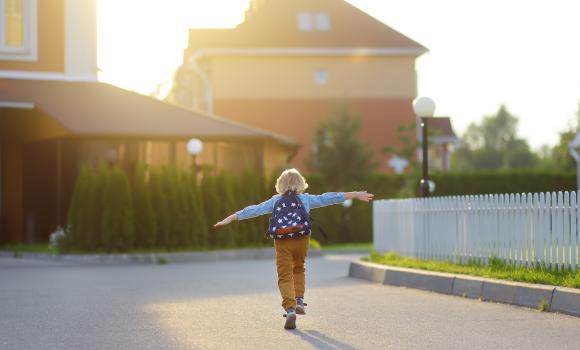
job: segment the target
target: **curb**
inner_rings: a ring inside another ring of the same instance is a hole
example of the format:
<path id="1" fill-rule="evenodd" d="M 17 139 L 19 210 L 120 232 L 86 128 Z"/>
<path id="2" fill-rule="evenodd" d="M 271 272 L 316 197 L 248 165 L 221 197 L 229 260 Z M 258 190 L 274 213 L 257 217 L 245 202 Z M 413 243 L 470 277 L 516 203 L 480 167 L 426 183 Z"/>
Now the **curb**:
<path id="1" fill-rule="evenodd" d="M 379 264 L 361 261 L 352 261 L 349 268 L 349 277 L 362 279 L 387 285 L 406 287 L 430 291 L 445 294 L 521 306 L 538 309 L 541 304 L 545 305 L 545 311 L 552 311 L 580 317 L 580 290 L 572 288 L 498 280 L 473 276 L 434 272 L 408 268 L 393 267 Z"/>
<path id="2" fill-rule="evenodd" d="M 82 255 L 64 254 L 60 255 L 41 253 L 33 253 L 5 251 L 0 251 L 0 257 L 38 260 L 60 262 L 67 262 L 84 265 L 98 265 L 149 264 L 183 263 L 188 262 L 221 261 L 267 259 L 275 259 L 275 252 L 273 248 L 258 248 L 256 249 L 222 250 L 203 252 L 165 253 L 129 254 L 100 254 Z M 322 251 L 318 249 L 309 249 L 308 255 L 311 257 L 322 256 Z"/>

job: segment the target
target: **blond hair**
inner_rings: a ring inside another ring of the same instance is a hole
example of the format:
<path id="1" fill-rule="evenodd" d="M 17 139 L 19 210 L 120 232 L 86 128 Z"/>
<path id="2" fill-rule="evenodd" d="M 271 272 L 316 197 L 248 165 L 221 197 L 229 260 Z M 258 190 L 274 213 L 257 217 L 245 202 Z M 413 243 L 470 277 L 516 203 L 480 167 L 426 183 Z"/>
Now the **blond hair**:
<path id="1" fill-rule="evenodd" d="M 293 191 L 297 193 L 301 193 L 309 187 L 304 177 L 300 173 L 296 168 L 284 170 L 277 180 L 275 187 L 277 192 L 280 194 L 284 194 L 288 191 Z"/>

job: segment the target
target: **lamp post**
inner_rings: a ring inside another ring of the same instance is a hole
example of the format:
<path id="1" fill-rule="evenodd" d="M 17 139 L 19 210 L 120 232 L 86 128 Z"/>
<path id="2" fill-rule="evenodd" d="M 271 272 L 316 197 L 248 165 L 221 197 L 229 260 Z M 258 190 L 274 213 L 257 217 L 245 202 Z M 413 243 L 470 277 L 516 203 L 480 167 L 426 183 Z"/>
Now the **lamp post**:
<path id="1" fill-rule="evenodd" d="M 203 148 L 203 144 L 201 140 L 194 138 L 193 138 L 188 141 L 187 146 L 187 150 L 190 155 L 192 155 L 193 162 L 192 163 L 192 171 L 195 179 L 197 179 L 197 156 L 202 152 Z"/>
<path id="2" fill-rule="evenodd" d="M 422 177 L 420 187 L 422 197 L 429 197 L 428 160 L 428 119 L 433 116 L 435 109 L 435 104 L 433 100 L 427 97 L 418 97 L 414 99 L 412 104 L 414 112 L 420 122 L 422 133 L 421 132 L 422 152 Z"/>

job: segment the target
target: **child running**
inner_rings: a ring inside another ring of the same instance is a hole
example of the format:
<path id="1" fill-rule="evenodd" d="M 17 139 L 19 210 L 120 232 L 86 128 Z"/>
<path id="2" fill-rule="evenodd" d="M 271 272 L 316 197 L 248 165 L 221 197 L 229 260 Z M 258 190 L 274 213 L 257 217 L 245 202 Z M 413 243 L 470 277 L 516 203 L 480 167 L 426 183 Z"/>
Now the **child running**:
<path id="1" fill-rule="evenodd" d="M 278 194 L 266 201 L 256 205 L 251 205 L 235 213 L 216 223 L 214 227 L 222 226 L 230 223 L 235 220 L 243 220 L 266 214 L 272 213 L 268 233 L 274 241 L 279 290 L 283 300 L 282 305 L 286 313 L 285 329 L 296 329 L 296 314 L 305 314 L 305 304 L 303 300 L 305 291 L 305 260 L 307 255 L 311 230 L 311 223 L 309 217 L 310 209 L 341 203 L 349 199 L 355 199 L 366 202 L 372 201 L 374 195 L 365 191 L 361 192 L 329 192 L 319 195 L 312 195 L 304 192 L 308 187 L 305 178 L 295 169 L 289 169 L 282 172 L 276 183 L 275 187 Z"/>

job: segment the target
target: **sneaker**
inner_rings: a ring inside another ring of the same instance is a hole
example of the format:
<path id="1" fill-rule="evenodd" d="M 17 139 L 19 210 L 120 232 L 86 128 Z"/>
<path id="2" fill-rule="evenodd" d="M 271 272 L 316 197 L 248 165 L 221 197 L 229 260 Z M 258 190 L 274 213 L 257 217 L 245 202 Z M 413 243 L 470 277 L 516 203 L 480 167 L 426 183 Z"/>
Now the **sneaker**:
<path id="1" fill-rule="evenodd" d="M 297 297 L 296 300 L 296 314 L 306 315 L 305 314 L 305 308 L 306 304 L 303 302 L 303 298 L 299 297 Z"/>
<path id="2" fill-rule="evenodd" d="M 284 327 L 286 329 L 295 329 L 296 327 L 296 313 L 294 309 L 292 308 L 288 308 L 287 311 L 286 316 L 285 314 L 286 319 Z"/>

